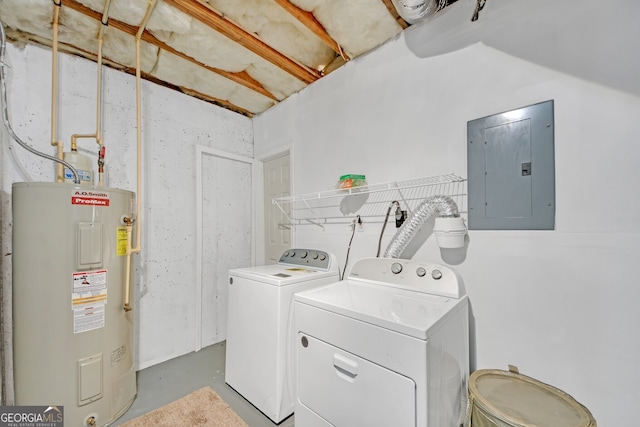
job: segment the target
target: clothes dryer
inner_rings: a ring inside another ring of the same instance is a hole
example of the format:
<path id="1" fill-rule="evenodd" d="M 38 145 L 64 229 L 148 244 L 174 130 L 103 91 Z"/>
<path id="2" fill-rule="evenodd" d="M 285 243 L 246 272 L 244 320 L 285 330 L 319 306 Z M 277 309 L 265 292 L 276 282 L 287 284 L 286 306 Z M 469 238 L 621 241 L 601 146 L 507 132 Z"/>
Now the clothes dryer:
<path id="1" fill-rule="evenodd" d="M 459 427 L 463 420 L 468 394 L 469 352 L 468 302 L 459 276 L 450 268 L 430 262 L 396 259 L 369 258 L 356 261 L 346 280 L 296 294 L 294 304 L 296 332 L 297 394 L 295 410 L 297 427 L 351 427 L 355 426 L 406 427 Z"/>
<path id="2" fill-rule="evenodd" d="M 312 249 L 290 249 L 283 253 L 277 264 L 239 269 L 229 270 L 228 307 L 225 379 L 227 383 L 274 422 L 278 423 L 293 413 L 295 393 L 293 358 L 295 332 L 293 328 L 293 296 L 295 292 L 306 290 L 339 280 L 339 270 L 334 254 Z"/>

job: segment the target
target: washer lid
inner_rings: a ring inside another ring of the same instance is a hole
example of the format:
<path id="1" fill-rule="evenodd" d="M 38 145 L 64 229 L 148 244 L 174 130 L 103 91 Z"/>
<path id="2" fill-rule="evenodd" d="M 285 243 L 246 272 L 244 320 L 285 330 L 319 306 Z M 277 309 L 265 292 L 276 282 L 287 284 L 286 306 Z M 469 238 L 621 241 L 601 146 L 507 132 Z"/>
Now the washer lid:
<path id="1" fill-rule="evenodd" d="M 429 334 L 429 330 L 456 307 L 467 304 L 466 297 L 459 299 L 422 293 L 350 279 L 294 294 L 294 301 L 304 303 L 401 333 L 425 340 Z"/>
<path id="2" fill-rule="evenodd" d="M 303 267 L 289 266 L 276 264 L 272 265 L 261 266 L 230 270 L 228 275 L 258 281 L 277 286 L 285 286 L 293 283 L 297 283 L 309 280 L 315 280 L 320 278 L 334 276 L 338 279 L 338 271 L 326 271 Z"/>
<path id="3" fill-rule="evenodd" d="M 569 395 L 556 388 L 515 372 L 509 372 L 498 370 L 480 370 L 473 373 L 469 380 L 470 395 L 475 405 L 497 418 L 514 426 L 548 426 L 579 427 L 595 427 L 596 423 L 589 411 Z"/>

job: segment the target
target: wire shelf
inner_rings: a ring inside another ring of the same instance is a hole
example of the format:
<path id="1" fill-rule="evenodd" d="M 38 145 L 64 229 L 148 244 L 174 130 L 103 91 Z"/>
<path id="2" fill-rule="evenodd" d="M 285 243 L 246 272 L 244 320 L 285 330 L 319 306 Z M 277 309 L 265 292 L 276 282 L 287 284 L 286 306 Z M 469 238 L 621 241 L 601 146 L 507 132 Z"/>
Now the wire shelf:
<path id="1" fill-rule="evenodd" d="M 382 222 L 391 202 L 398 201 L 402 210 L 407 210 L 409 215 L 425 198 L 436 195 L 443 195 L 451 197 L 456 203 L 461 213 L 466 212 L 466 179 L 454 174 L 447 174 L 438 176 L 426 177 L 344 189 L 337 189 L 271 199 L 273 203 L 281 210 L 287 225 L 315 224 L 316 225 L 350 223 L 356 215 L 370 222 Z"/>

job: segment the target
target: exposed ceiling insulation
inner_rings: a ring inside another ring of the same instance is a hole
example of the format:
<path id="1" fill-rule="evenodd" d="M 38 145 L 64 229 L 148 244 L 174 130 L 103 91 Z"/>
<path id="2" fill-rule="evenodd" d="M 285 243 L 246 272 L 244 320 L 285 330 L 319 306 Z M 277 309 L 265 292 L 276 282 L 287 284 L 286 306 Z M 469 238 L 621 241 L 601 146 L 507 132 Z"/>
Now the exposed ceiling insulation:
<path id="1" fill-rule="evenodd" d="M 99 33 L 103 30 L 102 62 L 134 74 L 136 66 L 136 36 L 150 7 L 151 14 L 140 36 L 140 68 L 142 77 L 167 86 L 250 117 L 264 111 L 360 55 L 373 49 L 396 35 L 409 25 L 397 13 L 390 0 L 0 0 L 0 16 L 10 41 L 21 42 L 25 41 L 51 45 L 53 38 L 54 9 L 58 8 L 58 50 L 97 60 Z"/>

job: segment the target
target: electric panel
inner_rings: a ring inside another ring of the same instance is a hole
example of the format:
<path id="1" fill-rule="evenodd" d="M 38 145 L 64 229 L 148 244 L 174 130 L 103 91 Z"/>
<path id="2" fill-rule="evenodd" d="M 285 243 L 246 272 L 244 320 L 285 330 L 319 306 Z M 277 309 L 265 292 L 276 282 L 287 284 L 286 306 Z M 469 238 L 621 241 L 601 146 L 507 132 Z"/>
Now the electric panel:
<path id="1" fill-rule="evenodd" d="M 469 229 L 532 230 L 553 230 L 555 225 L 555 173 L 554 150 L 554 123 L 553 100 L 469 121 L 467 125 L 467 152 L 469 220 L 468 225 Z"/>

